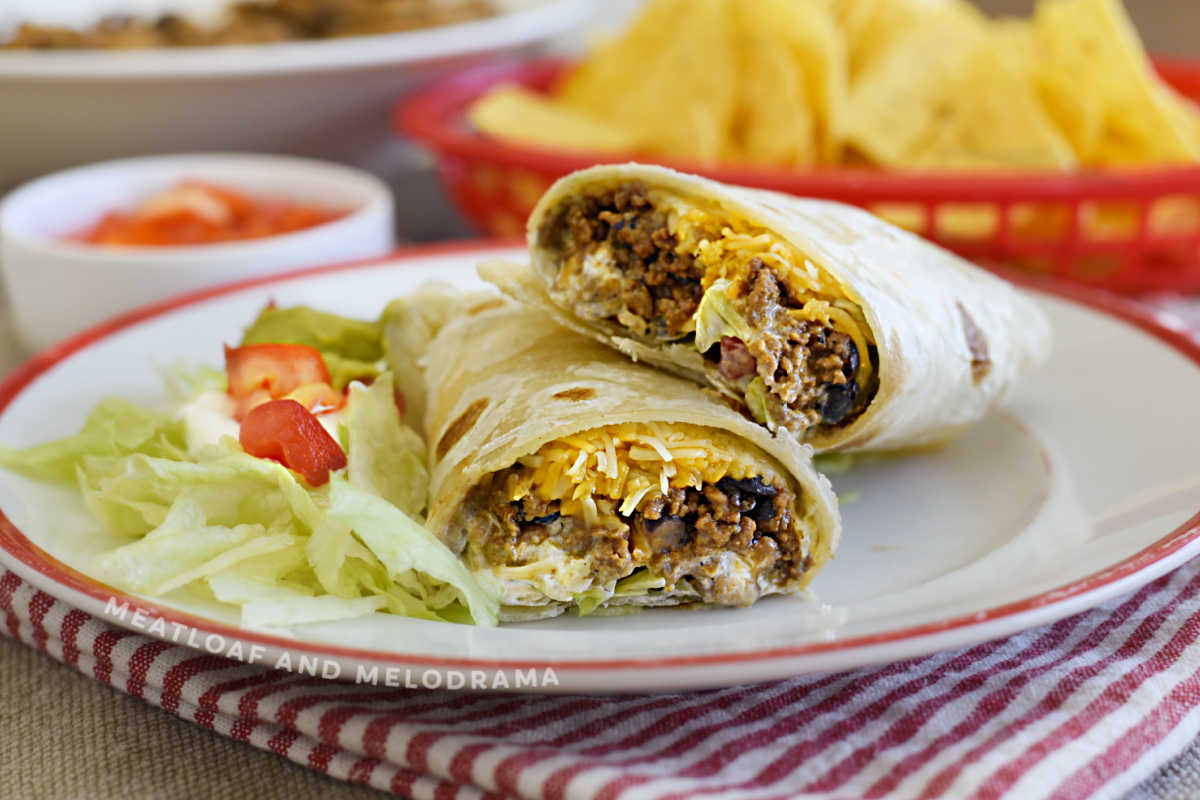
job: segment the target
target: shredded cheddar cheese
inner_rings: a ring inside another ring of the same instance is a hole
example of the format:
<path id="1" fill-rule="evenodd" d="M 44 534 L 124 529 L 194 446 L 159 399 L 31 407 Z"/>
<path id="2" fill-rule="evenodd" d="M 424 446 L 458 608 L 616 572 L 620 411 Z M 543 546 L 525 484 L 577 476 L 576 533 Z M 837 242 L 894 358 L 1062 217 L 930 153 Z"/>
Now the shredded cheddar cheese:
<path id="1" fill-rule="evenodd" d="M 696 426 L 678 424 L 669 426 L 656 423 L 627 423 L 594 429 L 547 442 L 534 455 L 523 457 L 519 463 L 526 468 L 509 473 L 505 490 L 513 501 L 532 495 L 546 501 L 561 500 L 561 514 L 583 516 L 591 525 L 597 512 L 594 499 L 598 496 L 620 501 L 619 512 L 627 516 L 652 492 L 667 494 L 671 488 L 700 487 L 705 483 L 714 483 L 725 477 L 742 478 L 762 471 L 744 462 L 726 435 Z"/>
<path id="2" fill-rule="evenodd" d="M 815 321 L 851 336 L 863 359 L 856 378 L 861 387 L 867 386 L 873 369 L 866 355 L 874 339 L 861 308 L 844 296 L 844 291 L 828 272 L 788 244 L 779 240 L 769 232 L 727 215 L 701 209 L 678 197 L 666 194 L 655 197 L 656 205 L 670 209 L 667 216 L 679 242 L 677 252 L 691 255 L 705 268 L 701 286 L 707 291 L 721 278 L 741 284 L 750 272 L 750 262 L 757 258 L 774 271 L 793 296 L 803 300 L 803 308 L 789 309 L 788 313 L 800 319 Z"/>

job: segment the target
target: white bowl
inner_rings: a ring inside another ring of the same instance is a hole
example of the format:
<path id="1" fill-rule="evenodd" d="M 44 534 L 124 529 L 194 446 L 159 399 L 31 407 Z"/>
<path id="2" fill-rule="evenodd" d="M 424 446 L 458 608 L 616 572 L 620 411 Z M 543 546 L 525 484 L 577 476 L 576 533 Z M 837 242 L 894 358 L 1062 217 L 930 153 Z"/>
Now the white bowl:
<path id="1" fill-rule="evenodd" d="M 367 173 L 344 166 L 285 156 L 233 154 L 190 154 L 119 160 L 72 169 L 38 179 L 10 193 L 0 204 L 0 262 L 18 335 L 29 348 L 39 349 L 120 312 L 182 291 L 310 266 L 380 256 L 394 249 L 393 199 L 385 183 Z M 104 213 L 134 204 L 185 179 L 198 179 L 260 195 L 352 211 L 339 219 L 300 231 L 260 239 L 205 245 L 158 247 L 110 247 L 63 240 L 95 223 Z"/>
<path id="2" fill-rule="evenodd" d="M 248 46 L 206 47 L 128 51 L 0 51 L 0 189 L 53 170 L 108 158 L 168 152 L 230 150 L 292 153 L 342 161 L 383 174 L 404 163 L 400 145 L 389 123 L 393 106 L 403 92 L 434 73 L 472 57 L 529 46 L 567 32 L 587 19 L 597 0 L 498 0 L 506 12 L 488 19 L 404 33 Z"/>

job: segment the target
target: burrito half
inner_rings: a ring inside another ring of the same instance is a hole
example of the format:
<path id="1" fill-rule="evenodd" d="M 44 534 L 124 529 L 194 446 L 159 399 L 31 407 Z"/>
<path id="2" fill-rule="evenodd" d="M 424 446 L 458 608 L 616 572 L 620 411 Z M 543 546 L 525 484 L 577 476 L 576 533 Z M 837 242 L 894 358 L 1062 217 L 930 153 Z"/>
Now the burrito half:
<path id="1" fill-rule="evenodd" d="M 528 222 L 533 271 L 518 265 L 486 264 L 482 274 L 510 295 L 551 311 L 563 323 L 641 359 L 718 389 L 750 417 L 772 429 L 787 429 L 820 450 L 912 447 L 940 442 L 980 417 L 1010 386 L 1046 356 L 1051 338 L 1042 312 L 1006 283 L 938 247 L 850 206 L 730 186 L 649 165 L 600 166 L 565 177 L 546 193 Z"/>
<path id="2" fill-rule="evenodd" d="M 774 436 L 730 409 L 716 394 L 699 390 L 691 383 L 635 363 L 589 338 L 559 327 L 544 312 L 508 304 L 461 315 L 434 338 L 426 357 L 428 389 L 427 433 L 433 462 L 429 527 L 462 557 L 474 574 L 501 596 L 506 620 L 550 616 L 574 607 L 585 613 L 601 606 L 707 604 L 745 606 L 768 594 L 799 594 L 831 556 L 840 533 L 840 520 L 830 484 L 811 468 L 811 450 L 785 432 Z"/>

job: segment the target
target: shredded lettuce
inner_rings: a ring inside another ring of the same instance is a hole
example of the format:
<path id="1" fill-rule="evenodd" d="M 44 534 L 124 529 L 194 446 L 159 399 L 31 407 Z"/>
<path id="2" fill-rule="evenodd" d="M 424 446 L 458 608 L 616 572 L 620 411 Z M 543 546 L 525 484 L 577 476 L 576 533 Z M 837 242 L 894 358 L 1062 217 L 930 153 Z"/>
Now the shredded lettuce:
<path id="1" fill-rule="evenodd" d="M 225 371 L 208 365 L 200 365 L 181 361 L 158 369 L 169 395 L 175 402 L 184 403 L 205 392 L 216 391 L 224 392 L 227 388 L 227 377 Z"/>
<path id="2" fill-rule="evenodd" d="M 575 611 L 578 616 L 585 616 L 593 614 L 598 608 L 612 596 L 612 588 L 606 588 L 602 586 L 594 586 L 589 589 L 574 595 Z"/>
<path id="3" fill-rule="evenodd" d="M 704 294 L 694 317 L 696 328 L 696 345 L 700 352 L 705 352 L 720 341 L 723 336 L 731 336 L 747 342 L 754 338 L 754 334 L 747 322 L 736 310 L 728 293 L 733 283 L 727 279 L 717 279 Z"/>
<path id="4" fill-rule="evenodd" d="M 103 575 L 139 593 L 158 596 L 224 571 L 246 560 L 288 549 L 300 543 L 296 537 L 280 533 L 268 534 L 259 525 L 240 525 L 233 528 L 204 525 L 202 514 L 198 525 L 176 525 L 174 515 L 169 515 L 164 524 L 142 539 L 103 555 L 97 560 L 97 569 Z"/>
<path id="5" fill-rule="evenodd" d="M 350 469 L 358 483 L 336 472 L 326 486 L 311 488 L 279 463 L 246 455 L 232 437 L 188 454 L 183 422 L 171 414 L 142 408 L 123 400 L 104 400 L 90 416 L 81 433 L 24 450 L 0 449 L 0 465 L 39 480 L 77 485 L 88 510 L 109 531 L 128 542 L 96 558 L 95 570 L 108 583 L 142 594 L 159 596 L 184 587 L 239 607 L 245 625 L 278 626 L 343 619 L 380 611 L 426 619 L 494 626 L 498 620 L 498 600 L 477 582 L 458 558 L 413 516 L 423 504 L 427 477 L 421 458 L 423 445 L 413 432 L 401 427 L 388 377 L 370 388 L 355 389 L 347 416 Z M 410 514 L 392 503 L 404 503 Z"/>
<path id="6" fill-rule="evenodd" d="M 121 398 L 111 398 L 103 401 L 92 411 L 80 432 L 72 436 L 24 449 L 0 448 L 0 466 L 32 479 L 63 485 L 73 484 L 76 479 L 76 467 L 84 458 L 112 460 L 134 453 L 170 458 L 181 458 L 186 451 L 184 425 L 170 413 L 143 408 Z"/>
<path id="7" fill-rule="evenodd" d="M 378 611 L 387 604 L 386 598 L 381 596 L 346 598 L 330 595 L 315 596 L 310 593 L 273 582 L 267 582 L 235 573 L 223 573 L 209 578 L 209 585 L 215 597 L 222 602 L 242 606 L 242 624 L 253 627 L 277 627 L 297 624 L 334 621 L 358 617 Z"/>
<path id="8" fill-rule="evenodd" d="M 613 598 L 637 597 L 645 595 L 650 591 L 665 588 L 666 580 L 655 575 L 645 568 L 639 568 L 629 575 L 616 581 L 608 586 L 595 586 L 574 596 L 576 606 L 575 611 L 578 616 L 611 613 L 609 614 L 634 613 L 636 607 L 632 607 L 634 611 L 627 611 L 624 607 L 602 608 L 603 604 Z"/>
<path id="9" fill-rule="evenodd" d="M 628 576 L 617 581 L 613 597 L 629 597 L 645 595 L 652 590 L 664 589 L 666 583 L 665 579 L 654 574 L 647 569 L 643 568 L 636 570 Z"/>
<path id="10" fill-rule="evenodd" d="M 351 484 L 376 494 L 411 515 L 419 515 L 425 505 L 428 486 L 425 443 L 417 433 L 403 424 L 395 401 L 393 376 L 388 373 L 379 377 L 368 388 L 356 383 L 351 386 L 344 422 L 345 441 L 348 457 L 348 477 Z"/>
<path id="11" fill-rule="evenodd" d="M 387 576 L 399 586 L 434 607 L 449 605 L 451 601 L 461 601 L 477 624 L 495 624 L 498 617 L 498 601 L 478 584 L 462 562 L 430 531 L 384 499 L 356 488 L 336 475 L 330 482 L 328 519 L 349 527 L 387 570 Z"/>
<path id="12" fill-rule="evenodd" d="M 822 453 L 814 456 L 813 461 L 814 467 L 820 472 L 827 475 L 842 475 L 848 473 L 868 458 L 864 454 L 842 453 Z"/>
<path id="13" fill-rule="evenodd" d="M 760 376 L 756 376 L 747 386 L 744 397 L 746 405 L 754 419 L 761 424 L 767 424 L 767 389 L 764 381 Z"/>

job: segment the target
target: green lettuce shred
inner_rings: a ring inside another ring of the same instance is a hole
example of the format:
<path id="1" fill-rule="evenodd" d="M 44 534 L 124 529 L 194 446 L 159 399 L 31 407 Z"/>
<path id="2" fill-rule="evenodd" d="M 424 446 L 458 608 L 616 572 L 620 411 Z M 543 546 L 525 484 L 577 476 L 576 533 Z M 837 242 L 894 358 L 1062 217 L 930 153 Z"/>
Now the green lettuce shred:
<path id="1" fill-rule="evenodd" d="M 307 345 L 320 351 L 330 372 L 331 382 L 335 389 L 342 390 L 353 380 L 373 378 L 379 374 L 379 363 L 383 357 L 382 329 L 379 322 L 353 319 L 303 306 L 285 308 L 271 307 L 264 309 L 244 334 L 242 344 L 286 343 Z"/>
<path id="2" fill-rule="evenodd" d="M 599 615 L 615 615 L 627 613 L 637 613 L 638 607 L 632 606 L 628 607 L 622 606 L 602 609 L 602 604 L 613 598 L 637 597 L 646 595 L 649 591 L 663 589 L 666 584 L 665 579 L 657 576 L 645 568 L 639 568 L 629 575 L 616 581 L 608 587 L 595 586 L 574 596 L 575 612 L 578 616 Z"/>
<path id="3" fill-rule="evenodd" d="M 744 318 L 734 307 L 733 302 L 727 291 L 734 285 L 727 279 L 717 279 L 704 294 L 694 317 L 696 328 L 696 346 L 700 352 L 705 352 L 714 345 L 719 343 L 723 336 L 729 336 L 748 342 L 754 338 L 754 333 Z"/>
<path id="4" fill-rule="evenodd" d="M 346 448 L 348 455 L 348 476 L 350 483 L 380 496 L 410 515 L 419 515 L 425 506 L 429 480 L 424 441 L 416 432 L 402 423 L 395 399 L 394 382 L 391 373 L 379 376 L 368 388 L 355 383 L 351 388 L 344 423 Z"/>
<path id="5" fill-rule="evenodd" d="M 79 434 L 24 449 L 0 447 L 0 466 L 35 480 L 69 486 L 75 482 L 77 465 L 85 458 L 111 460 L 135 453 L 168 458 L 185 458 L 186 445 L 184 425 L 170 413 L 143 408 L 121 398 L 110 398 L 103 401 L 91 412 Z"/>
<path id="6" fill-rule="evenodd" d="M 128 542 L 96 558 L 96 573 L 113 585 L 145 595 L 164 595 L 184 587 L 240 608 L 243 625 L 280 626 L 345 619 L 379 611 L 432 620 L 491 625 L 498 623 L 498 599 L 481 587 L 457 557 L 417 520 L 428 483 L 419 436 L 401 426 L 388 375 L 370 388 L 354 388 L 347 411 L 348 477 L 335 473 L 324 487 L 311 488 L 281 464 L 247 455 L 231 437 L 191 455 L 186 451 L 184 425 L 174 414 L 146 409 L 119 398 L 102 401 L 76 435 L 25 449 L 0 448 L 0 465 L 37 480 L 77 486 L 87 508 L 105 529 Z"/>
<path id="7" fill-rule="evenodd" d="M 746 405 L 754 419 L 761 424 L 767 424 L 767 397 L 768 391 L 764 381 L 760 376 L 756 376 L 747 386 L 744 397 Z"/>

